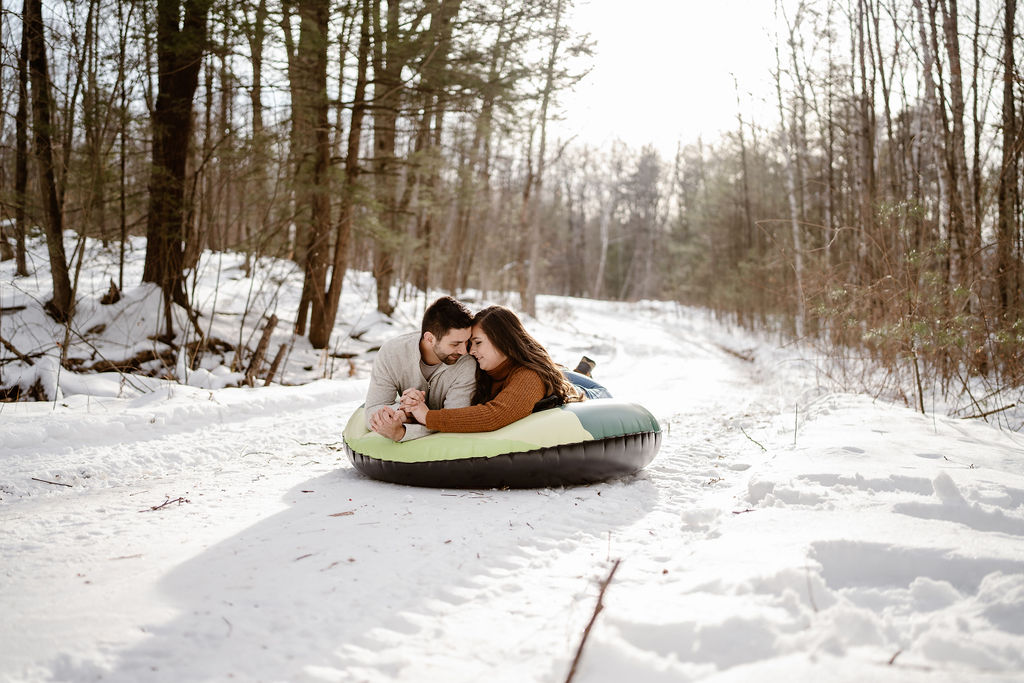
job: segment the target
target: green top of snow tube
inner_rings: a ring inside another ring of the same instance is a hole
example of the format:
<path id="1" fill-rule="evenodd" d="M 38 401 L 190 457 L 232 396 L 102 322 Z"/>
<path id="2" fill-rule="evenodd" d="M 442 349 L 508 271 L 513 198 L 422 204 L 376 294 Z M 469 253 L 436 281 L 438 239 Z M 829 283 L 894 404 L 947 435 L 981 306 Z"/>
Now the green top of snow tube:
<path id="1" fill-rule="evenodd" d="M 369 476 L 396 483 L 446 487 L 527 487 L 588 483 L 634 472 L 650 462 L 660 445 L 660 428 L 656 419 L 641 405 L 613 399 L 595 399 L 537 412 L 505 427 L 489 432 L 463 433 L 436 433 L 408 442 L 394 442 L 367 429 L 362 406 L 351 416 L 343 432 L 346 451 L 355 466 Z"/>

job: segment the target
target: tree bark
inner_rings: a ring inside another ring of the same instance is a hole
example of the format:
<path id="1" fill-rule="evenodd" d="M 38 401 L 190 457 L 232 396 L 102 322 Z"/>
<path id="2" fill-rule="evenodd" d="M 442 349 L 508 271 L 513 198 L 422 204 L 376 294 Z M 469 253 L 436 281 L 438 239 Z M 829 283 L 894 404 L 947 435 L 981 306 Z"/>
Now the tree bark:
<path id="1" fill-rule="evenodd" d="M 388 316 L 394 311 L 390 299 L 390 290 L 394 277 L 394 252 L 398 229 L 398 218 L 396 214 L 399 175 L 395 151 L 396 126 L 401 94 L 400 74 L 404 61 L 399 54 L 399 0 L 387 0 L 386 16 L 383 28 L 380 22 L 381 0 L 374 0 L 373 15 L 374 26 L 373 59 L 374 82 L 373 115 L 374 182 L 379 209 L 379 234 L 375 239 L 372 270 L 376 286 L 377 310 Z"/>
<path id="2" fill-rule="evenodd" d="M 417 179 L 421 184 L 422 210 L 416 226 L 416 243 L 418 247 L 412 270 L 413 285 L 425 293 L 428 289 L 436 218 L 441 199 L 439 195 L 442 160 L 441 147 L 446 108 L 447 90 L 446 76 L 451 48 L 454 20 L 460 9 L 462 0 L 446 0 L 434 6 L 424 42 L 425 55 L 420 67 L 421 74 L 420 89 L 423 94 L 423 109 L 420 128 L 417 133 Z"/>
<path id="3" fill-rule="evenodd" d="M 124 14 L 124 0 L 118 0 L 117 6 L 119 34 L 118 79 L 120 94 L 119 171 L 119 224 L 120 230 L 118 291 L 124 291 L 124 269 L 127 238 L 127 136 L 129 132 L 129 114 L 127 102 L 127 87 L 125 75 L 128 34 L 130 18 L 135 5 L 129 4 L 127 18 Z"/>
<path id="4" fill-rule="evenodd" d="M 329 169 L 330 157 L 327 86 L 327 63 L 329 0 L 297 0 L 300 23 L 299 43 L 295 55 L 293 115 L 297 148 L 294 152 L 296 164 L 296 221 L 299 232 L 305 236 L 305 280 L 303 289 L 312 307 L 312 320 L 324 321 L 326 304 L 325 295 L 330 227 Z M 297 327 L 305 327 L 305 311 L 301 310 L 302 320 L 297 322 Z M 328 339 L 318 338 L 319 348 L 325 347 Z"/>
<path id="5" fill-rule="evenodd" d="M 14 235 L 15 241 L 16 274 L 23 277 L 28 275 L 26 253 L 26 201 L 28 148 L 27 141 L 29 96 L 28 91 L 28 32 L 23 30 L 18 59 L 18 100 L 15 123 L 16 127 L 16 147 L 14 191 L 15 213 Z"/>
<path id="6" fill-rule="evenodd" d="M 776 76 L 777 103 L 780 123 L 780 135 L 783 145 L 785 181 L 789 208 L 793 253 L 793 268 L 795 280 L 795 295 L 796 309 L 794 317 L 795 337 L 800 338 L 804 336 L 805 308 L 803 285 L 803 251 L 797 198 L 792 146 L 790 140 L 791 132 L 787 131 L 785 112 L 783 104 L 781 81 L 781 61 L 778 55 L 778 46 L 776 46 L 777 71 Z"/>
<path id="7" fill-rule="evenodd" d="M 245 255 L 245 270 L 249 275 L 255 249 L 253 235 L 262 234 L 267 225 L 267 218 L 270 211 L 271 201 L 267 180 L 267 142 L 264 123 L 262 98 L 264 49 L 268 16 L 267 0 L 258 0 L 247 38 L 249 43 L 253 74 L 252 86 L 249 93 L 252 113 L 252 153 L 250 157 L 251 169 L 251 185 L 255 187 L 256 206 L 245 215 L 242 227 Z"/>
<path id="8" fill-rule="evenodd" d="M 53 283 L 53 297 L 47 304 L 47 310 L 58 321 L 67 322 L 73 314 L 72 291 L 63 242 L 63 218 L 56 184 L 52 138 L 52 110 L 49 77 L 43 29 L 42 5 L 41 0 L 24 0 L 24 30 L 27 34 L 28 64 L 32 93 L 32 103 L 34 143 L 39 179 L 39 188 L 43 198 L 47 243 Z"/>
<path id="9" fill-rule="evenodd" d="M 367 106 L 366 96 L 367 78 L 371 36 L 371 0 L 362 0 L 360 36 L 357 61 L 357 76 L 349 127 L 338 221 L 336 225 L 331 277 L 326 296 L 326 305 L 321 316 L 314 314 L 309 337 L 314 348 L 326 348 L 337 315 L 344 277 L 347 269 L 349 244 L 350 244 L 357 187 L 360 171 L 359 159 L 363 122 Z"/>
<path id="10" fill-rule="evenodd" d="M 535 174 L 528 174 L 527 183 L 533 182 L 532 192 L 528 186 L 524 192 L 524 204 L 522 214 L 526 221 L 524 225 L 527 244 L 525 268 L 521 269 L 525 277 L 519 286 L 521 302 L 524 312 L 532 316 L 536 316 L 536 298 L 539 287 L 539 267 L 541 248 L 539 216 L 534 206 L 530 206 L 531 194 L 535 206 L 539 202 L 542 194 L 546 168 L 547 142 L 547 127 L 549 119 L 549 110 L 556 88 L 555 78 L 562 38 L 562 24 L 565 5 L 565 0 L 555 0 L 554 17 L 548 56 L 544 72 L 544 85 L 541 94 L 541 103 L 538 123 L 540 136 Z"/>
<path id="11" fill-rule="evenodd" d="M 86 23 L 84 54 L 85 80 L 82 101 L 82 125 L 86 144 L 85 148 L 89 172 L 86 198 L 83 208 L 84 226 L 106 244 L 108 237 L 105 227 L 106 149 L 108 108 L 101 100 L 98 69 L 100 57 L 99 32 L 95 27 L 99 20 L 98 15 L 100 10 L 98 0 L 90 0 Z"/>
<path id="12" fill-rule="evenodd" d="M 152 114 L 152 163 L 149 184 L 149 206 L 147 218 L 147 246 L 143 281 L 158 284 L 163 291 L 167 310 L 171 301 L 188 308 L 184 289 L 185 189 L 186 167 L 193 131 L 192 113 L 199 72 L 207 40 L 207 17 L 212 0 L 157 0 L 157 38 L 158 86 L 156 102 Z M 167 329 L 167 336 L 173 336 L 173 330 Z M 183 23 L 179 24 L 183 9 L 184 15 Z"/>
<path id="13" fill-rule="evenodd" d="M 999 309 L 1006 320 L 1011 321 L 1020 313 L 1021 293 L 1017 291 L 1019 262 L 1014 253 L 1019 234 L 1017 214 L 1019 170 L 1017 161 L 1018 151 L 1017 119 L 1015 108 L 1015 59 L 1013 46 L 1016 12 L 1016 0 L 1005 0 L 1003 18 L 1003 91 L 1002 114 L 1002 155 L 1001 170 L 998 181 L 998 212 L 996 230 L 997 247 L 996 270 Z"/>
<path id="14" fill-rule="evenodd" d="M 865 6 L 866 0 L 859 0 L 857 20 L 857 63 L 859 71 L 860 92 L 857 98 L 858 163 L 856 180 L 861 241 L 859 252 L 863 282 L 872 283 L 880 276 L 878 266 L 887 255 L 875 251 L 877 247 L 885 245 L 879 234 L 875 218 L 876 183 L 875 164 L 874 73 L 872 69 L 870 79 L 867 60 L 870 56 L 870 35 L 865 35 L 865 26 L 870 26 Z"/>
<path id="15" fill-rule="evenodd" d="M 980 229 L 974 218 L 968 199 L 972 193 L 968 185 L 970 181 L 967 168 L 965 148 L 965 105 L 963 93 L 961 63 L 959 44 L 958 13 L 956 0 L 939 0 L 943 21 L 943 29 L 949 67 L 950 89 L 950 115 L 952 119 L 952 129 L 949 141 L 951 149 L 946 153 L 950 156 L 956 183 L 958 220 L 950 226 L 954 231 L 952 245 L 957 251 L 962 270 L 959 283 L 970 286 L 977 269 L 976 262 L 980 254 Z"/>
<path id="16" fill-rule="evenodd" d="M 924 115 L 926 130 L 925 144 L 931 154 L 933 166 L 937 171 L 938 198 L 937 206 L 938 218 L 937 222 L 940 227 L 945 224 L 949 209 L 947 198 L 948 190 L 951 180 L 948 166 L 945 162 L 940 145 L 940 139 L 944 139 L 945 128 L 940 119 L 940 106 L 936 93 L 936 88 L 932 79 L 935 71 L 935 58 L 928 36 L 928 25 L 924 14 L 921 0 L 913 0 L 916 13 L 923 60 L 923 68 L 922 72 L 925 107 Z M 928 241 L 927 235 L 921 235 L 922 244 Z"/>

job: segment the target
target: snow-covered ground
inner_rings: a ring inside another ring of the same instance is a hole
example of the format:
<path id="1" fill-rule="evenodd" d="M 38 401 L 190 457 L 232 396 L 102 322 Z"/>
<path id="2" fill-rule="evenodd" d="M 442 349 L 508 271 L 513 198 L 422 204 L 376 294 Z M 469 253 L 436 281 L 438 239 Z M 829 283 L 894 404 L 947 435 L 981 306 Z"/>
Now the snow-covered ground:
<path id="1" fill-rule="evenodd" d="M 341 429 L 364 395 L 372 347 L 388 336 L 415 327 L 424 299 L 403 302 L 392 324 L 375 316 L 366 275 L 353 274 L 346 288 L 335 351 L 358 354 L 350 360 L 321 355 L 296 342 L 282 376 L 295 386 L 227 387 L 239 377 L 212 359 L 184 385 L 159 379 L 57 372 L 52 352 L 31 366 L 3 363 L 2 387 L 18 372 L 60 393 L 47 403 L 0 403 L 0 679 L 14 681 L 564 681 L 611 566 L 621 559 L 581 656 L 576 681 L 929 680 L 1024 680 L 1024 436 L 979 422 L 929 415 L 821 386 L 812 368 L 765 342 L 712 321 L 704 312 L 656 302 L 632 304 L 544 297 L 528 326 L 562 364 L 574 364 L 582 352 L 599 361 L 595 375 L 618 396 L 645 404 L 659 419 L 665 435 L 660 454 L 639 476 L 588 487 L 518 491 L 417 489 L 368 480 L 352 469 L 340 446 Z M 281 271 L 274 288 L 257 286 L 208 256 L 195 289 L 205 322 L 224 340 L 252 334 L 265 310 L 283 319 L 271 347 L 288 342 L 298 275 Z M 127 331 L 86 333 L 100 324 L 159 332 L 151 291 L 133 287 L 111 308 L 94 302 L 109 284 L 111 262 L 96 254 L 83 276 L 82 335 L 105 358 L 154 341 Z M 49 286 L 46 277 L 15 280 L 10 262 L 0 264 L 0 306 L 26 308 L 0 317 L 0 334 L 26 354 L 54 336 L 46 320 L 31 313 Z M 125 282 L 138 283 L 137 258 Z"/>

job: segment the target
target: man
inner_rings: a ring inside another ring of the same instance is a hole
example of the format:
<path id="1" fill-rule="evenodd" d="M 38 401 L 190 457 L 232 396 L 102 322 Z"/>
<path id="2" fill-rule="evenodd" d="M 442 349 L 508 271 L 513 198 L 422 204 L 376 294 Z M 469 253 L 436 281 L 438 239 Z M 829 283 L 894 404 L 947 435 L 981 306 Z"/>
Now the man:
<path id="1" fill-rule="evenodd" d="M 412 396 L 425 401 L 430 409 L 465 407 L 469 405 L 475 388 L 476 361 L 466 352 L 472 325 L 472 316 L 466 307 L 447 295 L 438 299 L 426 309 L 419 333 L 413 332 L 389 340 L 382 345 L 374 362 L 365 407 L 367 425 L 374 431 L 396 441 L 408 441 L 432 433 L 425 427 L 415 422 L 400 406 L 400 396 Z"/>

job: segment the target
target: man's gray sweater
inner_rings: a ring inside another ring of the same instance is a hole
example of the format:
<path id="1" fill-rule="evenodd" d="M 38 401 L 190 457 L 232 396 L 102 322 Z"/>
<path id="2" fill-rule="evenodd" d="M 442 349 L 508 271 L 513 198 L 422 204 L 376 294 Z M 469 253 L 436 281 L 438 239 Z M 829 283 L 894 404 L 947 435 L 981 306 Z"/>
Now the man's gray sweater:
<path id="1" fill-rule="evenodd" d="M 476 360 L 467 353 L 451 366 L 442 364 L 434 371 L 429 380 L 425 379 L 420 368 L 421 355 L 419 347 L 421 332 L 412 332 L 389 340 L 380 347 L 373 366 L 365 406 L 366 421 L 384 405 L 398 410 L 400 396 L 406 389 L 413 388 L 425 391 L 428 409 L 455 408 L 469 406 L 475 389 Z M 407 441 L 432 433 L 425 427 L 415 422 L 406 423 L 405 435 L 401 441 Z"/>

